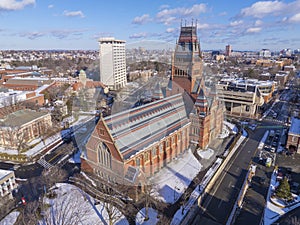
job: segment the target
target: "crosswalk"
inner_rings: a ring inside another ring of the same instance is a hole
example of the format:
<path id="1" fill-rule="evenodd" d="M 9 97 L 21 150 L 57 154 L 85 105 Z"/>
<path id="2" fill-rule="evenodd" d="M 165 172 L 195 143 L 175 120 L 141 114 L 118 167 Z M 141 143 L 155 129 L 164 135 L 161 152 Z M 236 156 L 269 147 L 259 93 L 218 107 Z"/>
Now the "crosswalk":
<path id="1" fill-rule="evenodd" d="M 41 158 L 36 162 L 38 163 L 42 166 L 47 169 L 49 169 L 53 167 L 53 165 L 48 162 L 43 158 Z"/>

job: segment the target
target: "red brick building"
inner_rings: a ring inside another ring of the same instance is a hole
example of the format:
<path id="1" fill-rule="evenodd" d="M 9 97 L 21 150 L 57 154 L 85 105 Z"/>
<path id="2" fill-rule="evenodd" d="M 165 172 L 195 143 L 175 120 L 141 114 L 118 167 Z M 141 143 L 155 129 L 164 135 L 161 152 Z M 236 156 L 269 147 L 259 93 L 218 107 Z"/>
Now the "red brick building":
<path id="1" fill-rule="evenodd" d="M 87 153 L 86 162 L 89 165 L 93 172 L 101 177 L 118 182 L 125 178 L 129 181 L 135 183 L 136 174 L 140 169 L 147 177 L 158 171 L 177 156 L 185 151 L 189 145 L 189 138 L 190 124 L 187 115 L 182 94 L 178 94 L 167 98 L 160 100 L 107 117 L 101 118 L 91 136 L 86 146 Z"/>
<path id="2" fill-rule="evenodd" d="M 171 95 L 184 92 L 188 94 L 194 103 L 194 109 L 189 116 L 190 117 L 191 125 L 190 137 L 192 143 L 197 145 L 201 148 L 205 148 L 208 144 L 222 132 L 222 129 L 224 109 L 223 105 L 217 98 L 215 93 L 209 87 L 209 89 L 204 85 L 205 81 L 205 77 L 203 75 L 203 61 L 199 42 L 197 38 L 197 26 L 189 26 L 181 27 L 180 35 L 172 59 L 172 72 L 166 92 L 167 96 L 171 96 Z"/>
<path id="3" fill-rule="evenodd" d="M 287 144 L 286 147 L 290 150 L 288 151 L 300 153 L 300 119 L 295 117 L 293 117 L 291 121 L 291 125 L 288 134 Z"/>

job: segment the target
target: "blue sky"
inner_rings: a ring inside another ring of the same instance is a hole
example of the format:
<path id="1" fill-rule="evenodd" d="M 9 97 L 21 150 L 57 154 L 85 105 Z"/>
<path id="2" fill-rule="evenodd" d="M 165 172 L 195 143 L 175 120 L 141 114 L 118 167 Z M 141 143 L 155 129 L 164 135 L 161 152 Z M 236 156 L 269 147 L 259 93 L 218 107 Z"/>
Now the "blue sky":
<path id="1" fill-rule="evenodd" d="M 272 50 L 280 50 L 284 48 L 300 49 L 300 0 L 270 1 L 232 0 L 225 1 L 209 0 L 204 1 L 194 0 L 115 0 L 111 1 L 103 0 L 0 0 L 0 49 L 98 49 L 97 39 L 101 37 L 112 36 L 118 39 L 126 40 L 128 47 L 142 44 L 146 40 L 158 46 L 158 43 L 168 43 L 175 44 L 179 34 L 180 22 L 189 24 L 197 22 L 198 32 L 202 49 L 224 49 L 226 44 L 230 44 L 234 50 L 259 50 L 263 48 L 268 48 Z"/>

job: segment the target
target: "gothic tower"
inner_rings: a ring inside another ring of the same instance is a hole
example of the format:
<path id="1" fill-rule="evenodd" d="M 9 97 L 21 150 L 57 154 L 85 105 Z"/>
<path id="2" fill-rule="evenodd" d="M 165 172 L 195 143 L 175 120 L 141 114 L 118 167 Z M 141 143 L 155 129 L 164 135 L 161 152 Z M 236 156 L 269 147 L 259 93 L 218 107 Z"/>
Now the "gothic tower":
<path id="1" fill-rule="evenodd" d="M 192 26 L 181 26 L 180 35 L 176 45 L 175 51 L 172 57 L 172 71 L 170 79 L 171 84 L 168 86 L 170 94 L 171 95 L 185 91 L 193 98 L 193 101 L 195 101 L 200 90 L 200 86 L 202 75 L 202 69 L 203 65 L 201 52 L 200 48 L 200 44 L 197 37 L 197 26 L 192 24 Z"/>

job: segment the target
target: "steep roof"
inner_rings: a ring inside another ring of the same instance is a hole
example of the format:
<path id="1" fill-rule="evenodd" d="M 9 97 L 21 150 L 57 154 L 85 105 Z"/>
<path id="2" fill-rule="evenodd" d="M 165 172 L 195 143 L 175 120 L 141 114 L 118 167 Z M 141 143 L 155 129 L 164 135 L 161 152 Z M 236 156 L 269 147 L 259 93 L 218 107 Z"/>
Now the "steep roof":
<path id="1" fill-rule="evenodd" d="M 111 134 L 115 141 L 116 145 L 125 159 L 129 159 L 132 156 L 155 142 L 156 142 L 182 127 L 187 125 L 189 122 L 186 111 L 182 94 L 177 94 L 161 100 L 116 114 L 113 115 L 104 119 L 108 128 L 109 128 Z"/>

